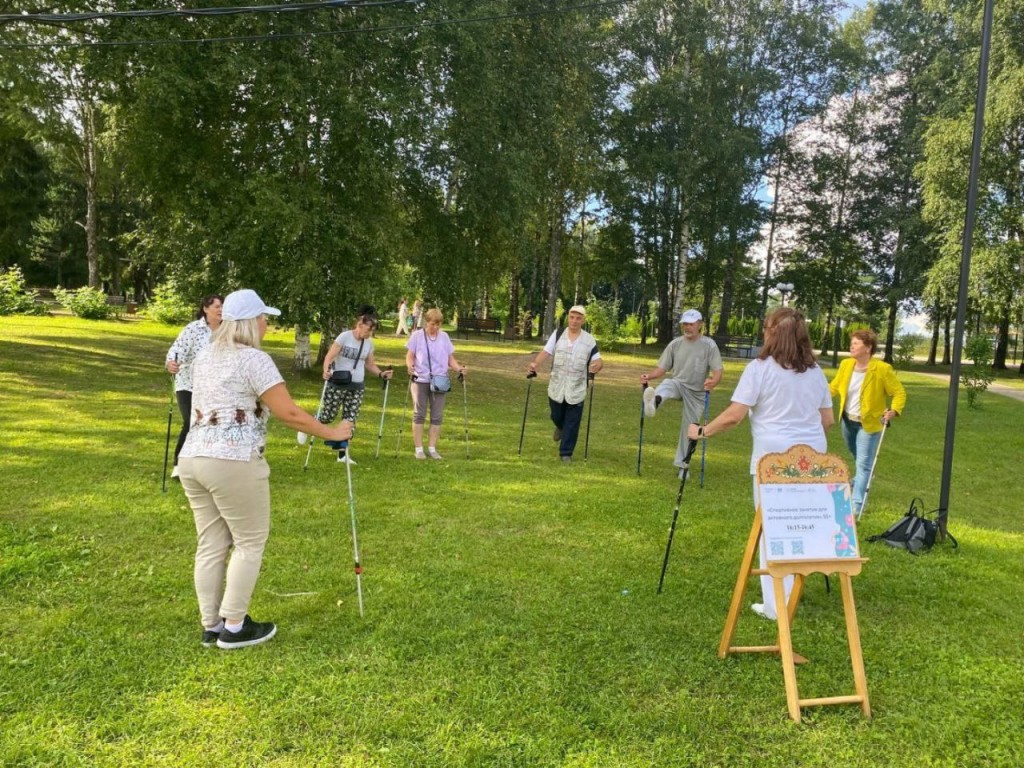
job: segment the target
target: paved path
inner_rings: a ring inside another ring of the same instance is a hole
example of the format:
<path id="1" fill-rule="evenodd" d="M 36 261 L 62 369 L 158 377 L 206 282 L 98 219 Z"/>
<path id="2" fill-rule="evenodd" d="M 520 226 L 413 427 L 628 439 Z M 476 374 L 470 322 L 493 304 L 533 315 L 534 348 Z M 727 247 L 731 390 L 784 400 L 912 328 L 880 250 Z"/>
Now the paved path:
<path id="1" fill-rule="evenodd" d="M 987 391 L 1014 399 L 1024 401 L 1024 389 L 1016 388 L 1003 384 L 997 381 L 990 384 Z M 949 379 L 949 374 L 944 374 L 928 373 L 920 372 L 920 375 L 927 376 L 944 381 L 948 383 Z"/>

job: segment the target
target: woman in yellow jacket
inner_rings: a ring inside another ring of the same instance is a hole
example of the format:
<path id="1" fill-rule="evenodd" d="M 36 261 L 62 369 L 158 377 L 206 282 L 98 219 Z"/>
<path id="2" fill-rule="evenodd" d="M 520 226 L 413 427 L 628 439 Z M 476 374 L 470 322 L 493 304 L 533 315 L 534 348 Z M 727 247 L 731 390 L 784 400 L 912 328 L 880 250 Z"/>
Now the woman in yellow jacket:
<path id="1" fill-rule="evenodd" d="M 882 433 L 883 426 L 903 411 L 906 401 L 906 394 L 892 367 L 883 361 L 871 358 L 877 348 L 878 337 L 872 330 L 856 330 L 851 334 L 850 357 L 842 362 L 830 384 L 831 395 L 840 397 L 841 429 L 842 435 L 855 460 L 855 475 L 853 479 L 852 497 L 854 512 L 859 514 L 874 458 Z M 887 407 L 886 399 L 891 397 L 891 405 Z"/>

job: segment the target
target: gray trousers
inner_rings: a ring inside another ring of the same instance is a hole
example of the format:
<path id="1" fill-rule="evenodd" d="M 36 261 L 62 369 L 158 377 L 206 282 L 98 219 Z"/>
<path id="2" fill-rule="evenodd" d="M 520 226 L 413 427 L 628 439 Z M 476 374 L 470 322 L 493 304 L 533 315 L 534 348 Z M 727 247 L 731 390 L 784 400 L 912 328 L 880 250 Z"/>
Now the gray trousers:
<path id="1" fill-rule="evenodd" d="M 693 390 L 684 386 L 677 379 L 667 378 L 655 390 L 655 395 L 665 400 L 681 399 L 683 403 L 682 417 L 674 465 L 681 468 L 685 455 L 688 441 L 687 432 L 689 424 L 694 423 L 701 424 L 703 419 L 705 394 L 703 390 Z"/>

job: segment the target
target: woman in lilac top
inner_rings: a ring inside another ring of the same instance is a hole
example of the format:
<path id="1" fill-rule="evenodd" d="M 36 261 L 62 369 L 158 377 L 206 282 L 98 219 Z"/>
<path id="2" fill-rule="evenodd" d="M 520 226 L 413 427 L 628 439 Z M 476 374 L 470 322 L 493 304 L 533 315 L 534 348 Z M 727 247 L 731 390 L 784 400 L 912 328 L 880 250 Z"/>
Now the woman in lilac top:
<path id="1" fill-rule="evenodd" d="M 432 307 L 424 313 L 424 327 L 414 332 L 407 343 L 406 363 L 411 382 L 410 386 L 413 403 L 413 436 L 416 459 L 425 459 L 428 454 L 433 459 L 442 459 L 441 454 L 437 450 L 437 443 L 440 433 L 446 396 L 444 392 L 435 390 L 444 389 L 445 380 L 450 388 L 449 370 L 465 375 L 466 367 L 460 364 L 454 355 L 454 347 L 447 333 L 441 330 L 442 312 Z M 430 419 L 427 454 L 423 447 L 423 433 L 428 403 L 430 410 Z M 431 386 L 432 378 L 435 386 Z"/>

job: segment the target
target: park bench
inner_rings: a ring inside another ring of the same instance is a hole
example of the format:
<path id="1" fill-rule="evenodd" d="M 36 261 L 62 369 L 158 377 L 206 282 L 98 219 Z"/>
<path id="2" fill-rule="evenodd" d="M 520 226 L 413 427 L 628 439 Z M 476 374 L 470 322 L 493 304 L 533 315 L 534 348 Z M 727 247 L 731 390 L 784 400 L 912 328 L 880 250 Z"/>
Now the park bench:
<path id="1" fill-rule="evenodd" d="M 468 341 L 470 332 L 483 333 L 487 333 L 495 335 L 500 339 L 503 335 L 503 330 L 500 321 L 495 318 L 481 318 L 469 317 L 465 318 L 459 317 L 457 324 L 457 328 L 456 335 L 464 334 Z"/>
<path id="2" fill-rule="evenodd" d="M 756 357 L 759 351 L 760 347 L 757 342 L 757 338 L 753 336 L 716 335 L 712 337 L 719 349 L 722 356 L 727 357 L 746 359 L 752 359 Z"/>
<path id="3" fill-rule="evenodd" d="M 136 302 L 132 301 L 127 301 L 125 297 L 120 295 L 108 295 L 105 299 L 108 305 L 116 307 L 118 312 L 120 312 L 122 308 L 129 314 L 135 314 L 138 306 Z"/>

